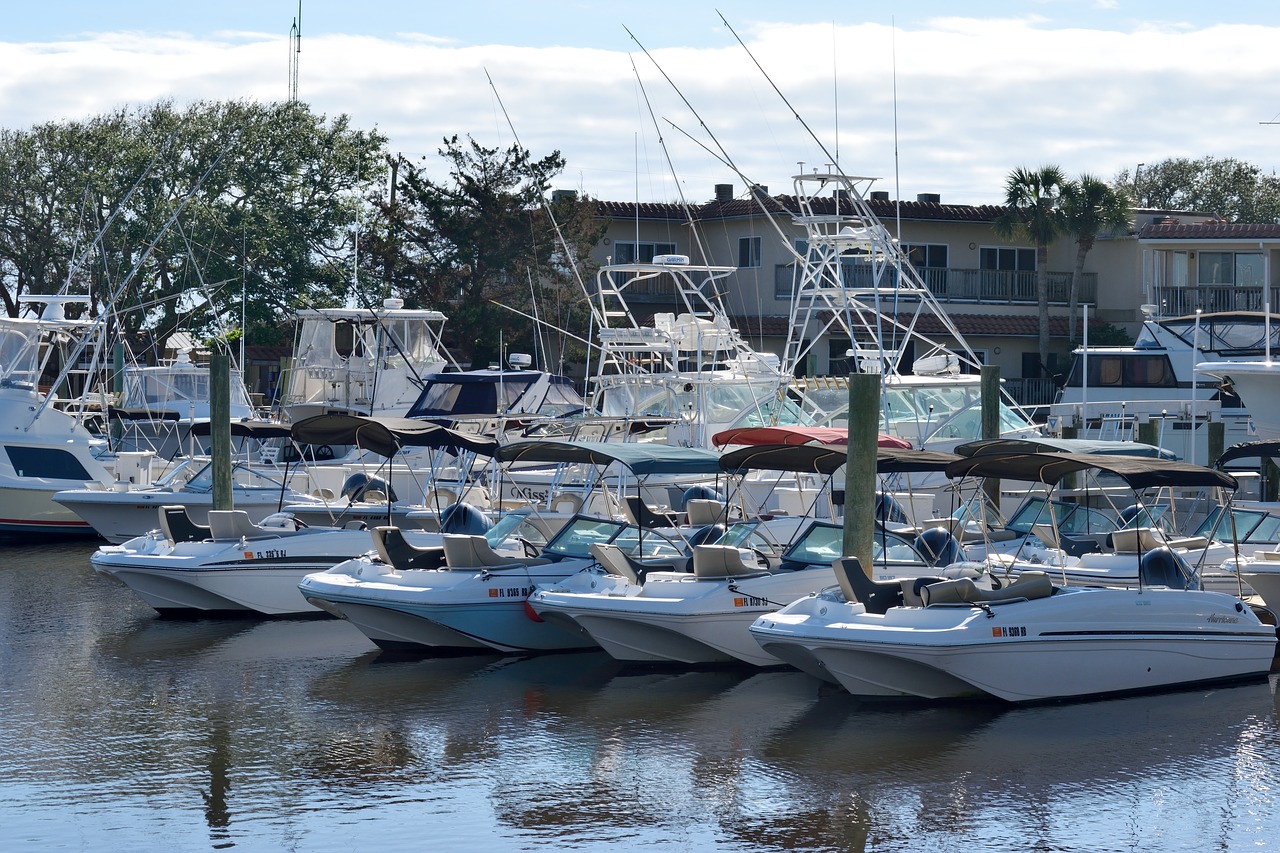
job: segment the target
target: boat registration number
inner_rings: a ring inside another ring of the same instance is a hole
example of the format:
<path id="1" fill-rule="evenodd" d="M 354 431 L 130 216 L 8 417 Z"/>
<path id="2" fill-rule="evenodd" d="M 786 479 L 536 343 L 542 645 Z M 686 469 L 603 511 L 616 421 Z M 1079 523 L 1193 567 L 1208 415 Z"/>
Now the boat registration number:
<path id="1" fill-rule="evenodd" d="M 1027 636 L 1027 628 L 1024 626 L 1009 626 L 1007 627 L 992 627 L 992 636 L 1004 638 L 1011 637 L 1023 637 Z"/>
<path id="2" fill-rule="evenodd" d="M 244 557 L 247 560 L 260 559 L 271 559 L 287 557 L 287 551 L 280 549 L 268 549 L 257 551 L 244 551 Z"/>
<path id="3" fill-rule="evenodd" d="M 526 587 L 495 587 L 489 589 L 488 594 L 490 598 L 527 598 L 534 592 L 534 587 L 530 586 Z"/>
<path id="4" fill-rule="evenodd" d="M 734 607 L 760 607 L 768 605 L 768 599 L 749 596 L 734 597 Z"/>

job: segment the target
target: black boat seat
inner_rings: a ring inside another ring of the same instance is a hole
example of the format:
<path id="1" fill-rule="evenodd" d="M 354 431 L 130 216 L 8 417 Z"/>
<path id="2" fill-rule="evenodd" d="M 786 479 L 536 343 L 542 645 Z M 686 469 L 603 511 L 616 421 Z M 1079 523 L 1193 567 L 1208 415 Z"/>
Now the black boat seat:
<path id="1" fill-rule="evenodd" d="M 862 568 L 860 560 L 856 557 L 843 557 L 833 561 L 832 568 L 838 582 L 848 601 L 862 603 L 867 613 L 884 615 L 890 608 L 903 605 L 903 590 L 900 582 L 878 582 L 871 579 Z"/>
<path id="2" fill-rule="evenodd" d="M 444 565 L 445 559 L 443 546 L 420 548 L 407 541 L 399 527 L 389 526 L 378 526 L 371 533 L 375 548 L 382 561 L 400 571 L 419 569 L 438 569 Z"/>
<path id="3" fill-rule="evenodd" d="M 679 522 L 678 514 L 657 511 L 646 503 L 641 496 L 625 496 L 623 505 L 624 511 L 630 521 L 638 526 L 650 529 L 657 528 L 669 528 L 677 526 Z"/>
<path id="4" fill-rule="evenodd" d="M 212 536 L 210 529 L 207 525 L 201 525 L 191 520 L 186 507 L 181 505 L 166 505 L 159 508 L 159 518 L 160 530 L 168 541 L 172 543 L 187 541 L 201 541 Z"/>

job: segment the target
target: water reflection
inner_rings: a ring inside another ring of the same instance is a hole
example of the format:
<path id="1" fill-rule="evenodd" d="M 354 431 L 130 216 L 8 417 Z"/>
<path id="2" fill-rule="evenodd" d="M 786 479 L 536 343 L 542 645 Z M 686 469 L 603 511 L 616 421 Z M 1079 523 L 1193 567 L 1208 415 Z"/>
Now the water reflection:
<path id="1" fill-rule="evenodd" d="M 1080 849 L 1098 850 L 1235 849 L 1263 844 L 1280 834 L 1280 736 L 1274 683 L 1047 707 L 867 705 L 797 672 L 677 671 L 625 668 L 599 652 L 514 659 L 499 654 L 398 660 L 378 653 L 359 632 L 336 620 L 166 621 L 81 563 L 89 548 L 26 552 L 0 572 L 0 631 L 7 653 L 1 660 L 0 819 L 11 837 L 37 840 L 45 846 L 83 846 L 83 838 L 107 838 L 113 848 L 346 850 L 367 847 L 371 837 L 384 847 L 511 850 L 540 846 L 594 850 L 642 846 L 649 850 Z"/>

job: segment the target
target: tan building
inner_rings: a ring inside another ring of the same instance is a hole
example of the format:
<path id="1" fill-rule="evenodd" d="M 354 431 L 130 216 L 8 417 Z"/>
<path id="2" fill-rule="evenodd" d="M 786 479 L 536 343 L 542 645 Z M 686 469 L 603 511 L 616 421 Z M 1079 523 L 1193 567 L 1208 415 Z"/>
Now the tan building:
<path id="1" fill-rule="evenodd" d="M 869 207 L 901 245 L 935 297 L 981 360 L 999 366 L 1007 388 L 1022 402 L 1035 405 L 1052 401 L 1055 377 L 1038 370 L 1035 246 L 998 239 L 992 224 L 1004 207 L 944 204 L 938 195 L 922 194 L 914 200 L 893 201 L 886 192 L 870 192 Z M 697 204 L 600 202 L 601 214 L 610 218 L 610 227 L 594 258 L 600 262 L 644 262 L 659 254 L 687 254 L 694 262 L 738 267 L 724 300 L 735 325 L 760 350 L 782 353 L 788 330 L 795 261 L 789 246 L 803 251 L 805 232 L 790 219 L 797 208 L 795 195 L 773 195 L 759 185 L 739 194 L 732 185 L 721 184 L 711 201 Z M 1262 280 L 1276 287 L 1274 252 L 1280 251 L 1280 226 L 1253 226 L 1232 236 L 1226 232 L 1243 227 L 1217 223 L 1211 215 L 1137 209 L 1134 228 L 1123 234 L 1101 234 L 1087 258 L 1078 301 L 1088 309 L 1091 330 L 1110 322 L 1131 335 L 1138 329 L 1143 304 L 1158 304 L 1171 312 L 1241 299 L 1260 308 Z M 1079 338 L 1068 333 L 1068 296 L 1076 254 L 1075 241 L 1063 237 L 1050 247 L 1051 372 L 1060 377 Z M 848 340 L 831 340 L 814 348 L 801 372 L 810 375 L 847 372 Z M 654 311 L 671 310 L 671 293 L 658 289 L 644 296 Z M 1255 297 L 1244 297 L 1242 288 L 1258 288 Z M 920 331 L 942 335 L 941 326 Z M 1214 255 L 1213 263 L 1205 263 L 1206 251 Z M 829 210 L 837 212 L 834 195 Z"/>

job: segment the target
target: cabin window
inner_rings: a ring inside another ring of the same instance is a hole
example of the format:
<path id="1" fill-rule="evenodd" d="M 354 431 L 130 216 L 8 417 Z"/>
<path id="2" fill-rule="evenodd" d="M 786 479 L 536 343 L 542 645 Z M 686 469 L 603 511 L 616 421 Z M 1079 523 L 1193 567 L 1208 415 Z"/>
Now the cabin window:
<path id="1" fill-rule="evenodd" d="M 944 244 L 917 244 L 907 243 L 902 246 L 909 262 L 918 270 L 933 269 L 944 269 L 948 267 L 948 246 Z"/>
<path id="2" fill-rule="evenodd" d="M 1177 387 L 1176 375 L 1167 355 L 1096 355 L 1090 355 L 1088 362 L 1089 386 L 1094 387 L 1172 388 Z M 1073 387 L 1080 387 L 1079 359 L 1072 371 L 1068 384 Z"/>
<path id="3" fill-rule="evenodd" d="M 738 238 L 738 268 L 759 268 L 762 264 L 762 238 L 758 236 Z"/>
<path id="4" fill-rule="evenodd" d="M 12 446 L 5 446 L 5 450 L 17 476 L 21 478 L 31 478 L 88 481 L 95 479 L 86 470 L 79 460 L 71 453 L 65 450 L 55 448 Z"/>

